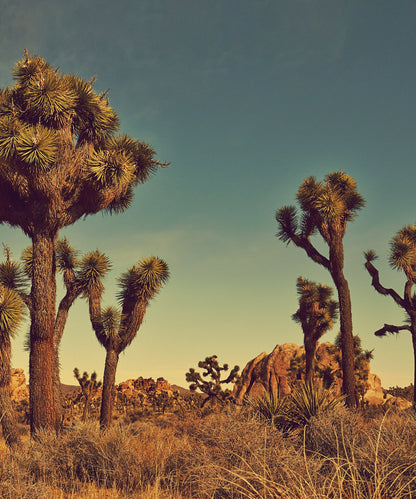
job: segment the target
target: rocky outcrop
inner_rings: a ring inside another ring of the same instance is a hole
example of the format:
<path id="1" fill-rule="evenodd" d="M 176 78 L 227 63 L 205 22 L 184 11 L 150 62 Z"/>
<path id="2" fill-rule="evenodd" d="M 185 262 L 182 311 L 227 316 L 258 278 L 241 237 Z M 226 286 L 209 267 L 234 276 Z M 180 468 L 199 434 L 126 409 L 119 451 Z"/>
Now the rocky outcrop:
<path id="1" fill-rule="evenodd" d="M 29 390 L 26 381 L 24 370 L 19 368 L 14 368 L 16 369 L 11 369 L 11 397 L 13 401 L 19 402 L 29 398 Z"/>
<path id="2" fill-rule="evenodd" d="M 142 377 L 135 379 L 130 379 L 126 381 L 119 384 L 116 388 L 117 392 L 129 397 L 137 397 L 139 393 L 146 396 L 158 394 L 162 392 L 166 393 L 170 396 L 172 396 L 174 391 L 170 384 L 163 378 L 159 378 L 155 381 L 151 378 L 145 379 Z"/>
<path id="3" fill-rule="evenodd" d="M 240 380 L 234 389 L 234 394 L 237 403 L 241 404 L 245 395 L 255 398 L 266 391 L 271 392 L 278 390 L 285 394 L 290 393 L 294 378 L 290 370 L 292 362 L 304 355 L 304 347 L 291 343 L 277 345 L 270 354 L 262 353 L 250 361 L 243 370 Z M 334 347 L 330 342 L 319 343 L 315 355 L 317 367 L 322 371 L 333 372 L 340 371 L 340 366 L 334 355 Z M 368 373 L 368 388 L 363 399 L 370 404 L 382 404 L 385 400 L 380 378 L 376 374 Z M 336 391 L 340 391 L 342 379 L 334 377 Z"/>

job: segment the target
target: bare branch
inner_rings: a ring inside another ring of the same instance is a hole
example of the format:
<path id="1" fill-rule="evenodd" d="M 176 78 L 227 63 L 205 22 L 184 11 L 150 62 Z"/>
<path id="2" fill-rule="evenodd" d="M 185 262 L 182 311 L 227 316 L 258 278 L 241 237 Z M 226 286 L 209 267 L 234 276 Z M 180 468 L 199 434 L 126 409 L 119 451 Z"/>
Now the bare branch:
<path id="1" fill-rule="evenodd" d="M 410 331 L 411 329 L 409 325 L 395 326 L 394 325 L 384 324 L 384 327 L 374 332 L 375 336 L 384 336 L 388 333 L 395 334 L 393 333 L 398 333 L 403 330 L 407 330 Z"/>
<path id="2" fill-rule="evenodd" d="M 301 237 L 294 234 L 291 239 L 295 245 L 299 247 L 304 249 L 307 254 L 312 260 L 328 269 L 329 269 L 330 265 L 329 259 L 322 255 L 312 244 L 308 238 Z"/>
<path id="3" fill-rule="evenodd" d="M 396 303 L 407 311 L 409 311 L 409 305 L 405 299 L 401 298 L 397 292 L 391 288 L 386 288 L 381 285 L 379 278 L 379 274 L 378 270 L 374 267 L 370 261 L 365 262 L 365 267 L 372 278 L 372 285 L 376 290 L 378 292 L 383 295 L 387 295 L 391 296 Z"/>

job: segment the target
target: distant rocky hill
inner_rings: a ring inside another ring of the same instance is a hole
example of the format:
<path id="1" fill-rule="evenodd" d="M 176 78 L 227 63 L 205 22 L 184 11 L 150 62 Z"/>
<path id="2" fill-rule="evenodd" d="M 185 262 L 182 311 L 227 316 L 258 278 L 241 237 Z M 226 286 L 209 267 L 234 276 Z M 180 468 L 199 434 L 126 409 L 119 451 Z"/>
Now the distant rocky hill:
<path id="1" fill-rule="evenodd" d="M 291 392 L 291 385 L 294 380 L 291 368 L 294 360 L 301 358 L 304 353 L 304 346 L 299 346 L 293 343 L 287 343 L 282 345 L 277 345 L 270 354 L 263 352 L 248 362 L 242 373 L 240 380 L 234 389 L 234 395 L 237 403 L 241 403 L 246 395 L 255 398 L 266 391 L 271 392 L 278 390 L 287 394 Z M 383 390 L 380 379 L 377 375 L 370 372 L 370 366 L 368 365 L 367 389 L 364 395 L 364 401 L 371 405 L 378 405 L 382 404 L 393 405 L 403 408 L 410 407 L 411 403 L 399 397 L 392 397 Z M 316 364 L 321 371 L 333 372 L 340 371 L 340 366 L 334 355 L 334 346 L 328 342 L 318 344 L 316 352 Z M 340 378 L 334 377 L 336 388 L 340 391 L 342 382 Z"/>

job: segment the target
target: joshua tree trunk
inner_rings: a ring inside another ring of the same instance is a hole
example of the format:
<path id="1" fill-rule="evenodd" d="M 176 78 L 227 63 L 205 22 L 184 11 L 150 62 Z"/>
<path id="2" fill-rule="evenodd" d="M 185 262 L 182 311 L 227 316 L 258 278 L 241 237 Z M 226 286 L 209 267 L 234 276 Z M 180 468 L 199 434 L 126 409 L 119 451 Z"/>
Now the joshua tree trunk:
<path id="1" fill-rule="evenodd" d="M 9 338 L 4 338 L 4 344 L 2 347 L 2 356 L 0 359 L 0 415 L 3 433 L 3 436 L 7 445 L 12 448 L 20 445 L 20 438 L 18 432 L 16 419 L 11 399 L 11 391 L 10 387 L 11 377 L 10 367 L 11 349 L 11 343 Z"/>
<path id="2" fill-rule="evenodd" d="M 357 403 L 355 384 L 354 367 L 354 346 L 351 299 L 348 283 L 344 276 L 343 271 L 344 257 L 343 253 L 342 238 L 330 247 L 330 272 L 338 293 L 340 323 L 342 359 L 343 387 L 343 392 L 346 396 L 346 404 L 350 407 L 355 407 Z"/>
<path id="3" fill-rule="evenodd" d="M 57 413 L 54 393 L 54 377 L 59 379 L 59 372 L 57 372 L 57 353 L 54 346 L 54 329 L 56 290 L 55 271 L 55 260 L 54 249 L 55 235 L 42 233 L 36 234 L 32 237 L 33 249 L 33 262 L 31 300 L 30 355 L 29 359 L 30 391 L 31 434 L 34 435 L 37 430 L 42 428 L 59 430 L 58 419 L 60 422 L 60 417 Z"/>
<path id="4" fill-rule="evenodd" d="M 108 347 L 105 362 L 105 367 L 103 381 L 102 400 L 101 404 L 100 423 L 101 429 L 105 429 L 110 427 L 112 420 L 112 416 L 114 400 L 114 394 L 115 378 L 119 355 L 115 349 Z"/>
<path id="5" fill-rule="evenodd" d="M 314 362 L 316 346 L 317 341 L 311 340 L 307 340 L 306 337 L 304 342 L 305 350 L 305 381 L 310 383 L 313 379 L 314 373 Z"/>

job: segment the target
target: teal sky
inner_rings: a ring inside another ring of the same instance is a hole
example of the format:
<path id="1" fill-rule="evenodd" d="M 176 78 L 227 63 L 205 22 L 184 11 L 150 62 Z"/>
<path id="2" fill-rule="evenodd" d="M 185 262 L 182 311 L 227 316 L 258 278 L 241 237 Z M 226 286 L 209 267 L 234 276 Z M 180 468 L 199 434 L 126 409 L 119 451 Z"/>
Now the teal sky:
<path id="1" fill-rule="evenodd" d="M 384 387 L 410 384 L 413 374 L 411 336 L 403 331 L 398 337 L 375 338 L 373 332 L 385 323 L 401 323 L 404 315 L 390 299 L 376 294 L 364 269 L 362 251 L 372 248 L 381 256 L 377 262 L 383 283 L 401 292 L 404 284 L 401 276 L 387 265 L 390 238 L 404 225 L 416 222 L 415 172 L 416 4 L 413 0 L 359 0 L 187 0 L 55 1 L 0 0 L 0 88 L 11 84 L 12 65 L 23 56 L 24 47 L 65 71 L 89 79 L 97 73 L 96 89 L 109 89 L 110 102 L 121 119 L 121 131 L 151 144 L 161 159 L 172 163 L 137 190 L 133 208 L 118 216 L 94 215 L 62 232 L 82 253 L 98 248 L 112 258 L 113 270 L 106 280 L 105 305 L 115 304 L 116 278 L 144 255 L 158 255 L 169 263 L 172 279 L 151 304 L 135 342 L 121 355 L 117 379 L 164 376 L 169 382 L 185 385 L 184 373 L 207 355 L 217 354 L 220 360 L 243 366 L 256 355 L 285 342 L 303 343 L 302 332 L 290 317 L 297 310 L 296 280 L 299 275 L 332 286 L 329 274 L 310 261 L 300 249 L 282 244 L 276 237 L 275 209 L 294 202 L 296 190 L 304 178 L 314 174 L 319 180 L 327 173 L 341 169 L 354 177 L 367 203 L 345 235 L 346 271 L 352 294 L 354 333 L 360 335 L 365 349 L 374 349 L 373 371 L 381 376 Z M 61 347 L 62 381 L 73 384 L 72 368 L 103 374 L 105 352 L 92 333 L 85 303 L 80 301 L 72 309 Z M 28 242 L 19 230 L 0 226 L 0 240 L 8 244 L 17 258 Z M 28 355 L 23 348 L 24 330 L 14 342 L 13 365 L 27 369 Z M 323 339 L 332 340 L 339 325 Z"/>

